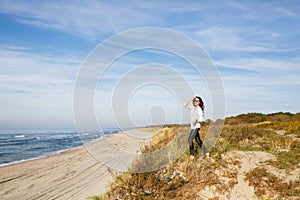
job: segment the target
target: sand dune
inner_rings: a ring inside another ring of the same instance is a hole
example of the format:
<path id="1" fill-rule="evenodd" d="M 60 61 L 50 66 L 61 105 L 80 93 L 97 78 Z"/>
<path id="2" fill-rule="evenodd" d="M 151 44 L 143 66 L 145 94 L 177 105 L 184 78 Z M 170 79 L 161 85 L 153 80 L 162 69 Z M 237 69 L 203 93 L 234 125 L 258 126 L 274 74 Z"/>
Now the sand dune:
<path id="1" fill-rule="evenodd" d="M 109 183 L 113 178 L 108 170 L 110 166 L 113 170 L 119 170 L 123 171 L 127 169 L 132 161 L 139 151 L 141 147 L 150 141 L 154 131 L 147 131 L 140 129 L 136 129 L 113 135 L 105 139 L 102 139 L 90 145 L 72 149 L 62 153 L 48 157 L 24 162 L 0 168 L 0 199 L 84 199 L 89 196 L 94 195 L 98 195 L 106 190 Z"/>

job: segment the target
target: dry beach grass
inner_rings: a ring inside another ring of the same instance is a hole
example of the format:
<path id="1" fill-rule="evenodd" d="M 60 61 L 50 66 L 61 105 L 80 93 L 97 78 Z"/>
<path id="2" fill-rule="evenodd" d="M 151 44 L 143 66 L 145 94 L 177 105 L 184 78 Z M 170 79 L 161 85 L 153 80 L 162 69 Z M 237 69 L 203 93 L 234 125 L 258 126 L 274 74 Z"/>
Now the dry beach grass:
<path id="1" fill-rule="evenodd" d="M 194 161 L 189 161 L 188 151 L 167 166 L 155 171 L 146 173 L 135 173 L 127 172 L 119 175 L 111 185 L 109 190 L 105 195 L 92 197 L 91 199 L 150 199 L 235 199 L 239 200 L 244 199 L 299 199 L 300 193 L 300 163 L 299 118 L 300 114 L 278 113 L 267 115 L 256 113 L 251 113 L 233 117 L 227 118 L 221 136 L 212 150 L 211 149 L 211 158 L 203 159 L 200 153 Z M 172 140 L 170 130 L 174 130 L 178 135 L 184 127 L 170 126 L 159 131 L 154 138 L 152 143 L 143 150 L 149 152 L 166 145 Z M 206 128 L 204 126 L 200 134 L 204 137 Z"/>

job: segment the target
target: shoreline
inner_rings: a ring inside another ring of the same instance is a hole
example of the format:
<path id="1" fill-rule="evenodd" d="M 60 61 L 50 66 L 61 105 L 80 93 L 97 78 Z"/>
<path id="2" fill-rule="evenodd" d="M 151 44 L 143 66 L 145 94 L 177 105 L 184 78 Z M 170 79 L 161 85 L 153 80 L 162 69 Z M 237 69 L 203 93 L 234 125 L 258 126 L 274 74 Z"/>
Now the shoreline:
<path id="1" fill-rule="evenodd" d="M 0 164 L 0 170 L 2 167 L 6 167 L 26 162 L 40 159 L 47 158 L 52 156 L 61 154 L 69 150 L 76 148 L 82 147 L 85 145 L 81 145 L 79 146 L 78 146 L 66 149 L 60 150 L 54 152 L 46 153 L 43 155 L 36 157 L 25 159 L 15 161 L 7 163 L 4 163 Z"/>
<path id="2" fill-rule="evenodd" d="M 35 157 L 19 160 L 14 161 L 6 163 L 2 163 L 0 164 L 0 168 L 16 164 L 21 163 L 38 159 L 46 158 L 52 156 L 63 153 L 63 152 L 76 148 L 83 147 L 87 145 L 89 145 L 100 140 L 110 136 L 111 135 L 122 133 L 122 131 L 118 131 L 118 132 L 107 134 L 102 135 L 98 138 L 92 140 L 86 143 L 83 142 L 83 144 L 76 146 L 65 149 L 63 149 L 51 152 L 48 152 Z M 79 135 L 78 132 L 77 135 Z M 24 136 L 24 134 L 21 135 Z M 14 135 L 15 137 L 17 136 L 15 135 Z"/>
<path id="3" fill-rule="evenodd" d="M 0 196 L 4 199 L 84 199 L 90 196 L 99 195 L 107 190 L 107 186 L 114 178 L 110 173 L 107 166 L 99 161 L 98 157 L 99 155 L 114 163 L 112 168 L 123 169 L 126 165 L 132 161 L 130 157 L 121 158 L 113 151 L 115 149 L 130 153 L 134 155 L 147 143 L 151 141 L 154 131 L 150 132 L 146 132 L 142 129 L 134 129 L 127 131 L 129 134 L 122 132 L 111 134 L 104 138 L 99 139 L 88 144 L 71 148 L 59 153 L 54 154 L 41 158 L 37 158 L 0 167 Z M 139 136 L 145 134 L 149 136 L 141 138 L 133 136 Z M 115 147 L 112 151 L 111 146 Z M 92 149 L 93 155 L 90 153 Z"/>

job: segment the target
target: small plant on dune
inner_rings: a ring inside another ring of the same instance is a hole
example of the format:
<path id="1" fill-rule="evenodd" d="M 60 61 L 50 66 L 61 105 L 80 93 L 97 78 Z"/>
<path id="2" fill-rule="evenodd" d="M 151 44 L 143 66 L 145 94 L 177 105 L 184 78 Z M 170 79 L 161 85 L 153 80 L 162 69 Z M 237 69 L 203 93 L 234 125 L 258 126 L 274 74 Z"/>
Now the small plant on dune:
<path id="1" fill-rule="evenodd" d="M 289 197 L 296 197 L 300 195 L 300 177 L 299 179 L 295 181 L 285 182 L 281 179 L 278 178 L 274 175 L 270 173 L 264 168 L 256 168 L 246 173 L 246 178 L 245 178 L 249 183 L 249 185 L 254 186 L 255 192 L 257 195 L 262 197 L 263 198 L 267 198 L 276 197 L 277 195 L 277 199 L 279 199 Z"/>
<path id="2" fill-rule="evenodd" d="M 226 150 L 224 149 L 223 151 L 234 150 L 239 150 L 250 151 L 255 150 L 255 151 L 259 150 L 264 151 L 268 150 L 271 147 L 265 143 L 264 138 L 266 137 L 270 137 L 276 133 L 272 132 L 274 131 L 257 128 L 255 128 L 250 126 L 240 125 L 241 126 L 228 127 L 224 127 L 223 131 L 222 132 L 220 141 L 218 141 L 220 145 L 227 148 Z"/>
<path id="3" fill-rule="evenodd" d="M 90 196 L 92 197 L 89 197 L 85 200 L 103 200 L 102 196 Z"/>
<path id="4" fill-rule="evenodd" d="M 294 141 L 291 146 L 289 151 L 280 151 L 275 153 L 275 154 L 277 158 L 275 161 L 269 161 L 270 164 L 277 168 L 282 169 L 292 170 L 297 168 L 300 162 L 300 142 L 298 141 Z"/>

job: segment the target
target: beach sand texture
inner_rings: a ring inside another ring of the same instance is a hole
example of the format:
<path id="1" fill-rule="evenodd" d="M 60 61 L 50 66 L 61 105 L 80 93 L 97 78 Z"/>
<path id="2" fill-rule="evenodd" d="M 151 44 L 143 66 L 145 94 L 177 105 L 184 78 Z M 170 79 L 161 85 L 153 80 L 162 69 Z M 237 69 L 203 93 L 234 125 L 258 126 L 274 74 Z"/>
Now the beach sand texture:
<path id="1" fill-rule="evenodd" d="M 84 199 L 89 196 L 98 195 L 106 191 L 108 185 L 113 179 L 112 175 L 108 172 L 108 167 L 102 163 L 107 162 L 112 169 L 125 171 L 143 146 L 151 141 L 154 130 L 136 129 L 112 135 L 104 139 L 99 140 L 92 144 L 88 145 L 88 149 L 84 146 L 71 149 L 60 154 L 7 166 L 0 168 L 0 199 L 4 200 L 21 199 Z"/>

